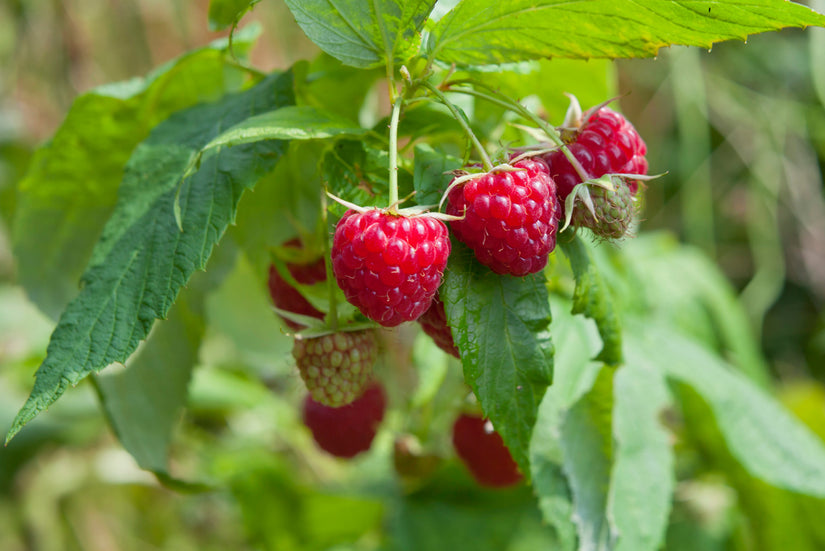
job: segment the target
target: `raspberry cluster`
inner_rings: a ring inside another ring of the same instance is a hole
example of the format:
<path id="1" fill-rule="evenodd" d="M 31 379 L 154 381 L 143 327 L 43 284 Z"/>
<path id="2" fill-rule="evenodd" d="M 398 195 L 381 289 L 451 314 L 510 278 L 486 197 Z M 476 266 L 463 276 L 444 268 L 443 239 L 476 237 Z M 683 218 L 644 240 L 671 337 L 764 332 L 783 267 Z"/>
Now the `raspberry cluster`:
<path id="1" fill-rule="evenodd" d="M 434 295 L 440 284 L 451 248 L 445 224 L 429 215 L 403 216 L 372 208 L 365 212 L 347 211 L 336 227 L 332 250 L 333 270 L 337 281 L 349 301 L 366 316 L 386 327 L 396 326 L 403 322 L 416 320 L 428 309 Z"/>

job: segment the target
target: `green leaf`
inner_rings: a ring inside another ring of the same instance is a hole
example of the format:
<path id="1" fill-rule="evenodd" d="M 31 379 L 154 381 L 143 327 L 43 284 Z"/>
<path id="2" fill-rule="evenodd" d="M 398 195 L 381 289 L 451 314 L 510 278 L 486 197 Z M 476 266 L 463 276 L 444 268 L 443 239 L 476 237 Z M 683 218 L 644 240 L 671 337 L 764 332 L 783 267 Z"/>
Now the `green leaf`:
<path id="1" fill-rule="evenodd" d="M 606 548 L 609 537 L 609 528 L 606 515 L 611 464 L 613 456 L 611 429 L 611 413 L 613 402 L 613 370 L 601 369 L 592 389 L 570 408 L 564 418 L 560 443 L 564 459 L 563 470 L 567 477 L 573 497 L 574 511 L 574 520 L 577 526 L 580 550 L 593 550 Z"/>
<path id="2" fill-rule="evenodd" d="M 235 248 L 222 245 L 210 260 L 207 272 L 195 274 L 172 308 L 167 319 L 157 324 L 145 342 L 126 364 L 126 369 L 113 373 L 105 372 L 95 380 L 97 390 L 109 422 L 122 445 L 135 459 L 140 467 L 162 475 L 168 475 L 167 458 L 173 433 L 187 399 L 190 374 L 198 359 L 200 343 L 204 333 L 204 301 L 206 293 L 217 285 L 235 260 Z"/>
<path id="3" fill-rule="evenodd" d="M 604 344 L 602 349 L 596 359 L 612 365 L 622 364 L 622 334 L 621 323 L 614 306 L 610 291 L 600 275 L 589 254 L 579 237 L 575 237 L 571 240 L 561 237 L 559 244 L 569 260 L 575 276 L 576 282 L 573 300 L 573 314 L 583 314 L 595 321 Z"/>
<path id="4" fill-rule="evenodd" d="M 505 2 L 490 2 L 486 0 L 463 0 L 434 26 L 428 44 L 430 55 L 443 62 L 470 65 L 500 64 L 550 57 L 581 58 L 627 58 L 656 56 L 660 48 L 674 44 L 711 48 L 715 42 L 734 39 L 746 39 L 748 35 L 788 27 L 804 27 L 810 25 L 825 26 L 825 17 L 804 6 L 782 0 L 643 0 L 620 2 L 612 0 L 593 0 L 586 2 L 570 2 L 562 0 L 516 0 Z"/>
<path id="5" fill-rule="evenodd" d="M 700 346 L 664 326 L 636 321 L 629 325 L 627 346 L 638 351 L 639 356 L 645 356 L 669 377 L 692 387 L 708 403 L 714 414 L 731 452 L 751 474 L 776 486 L 819 497 L 825 496 L 825 445 L 763 391 L 723 361 Z"/>
<path id="6" fill-rule="evenodd" d="M 135 146 L 143 140 L 154 126 L 174 112 L 199 102 L 216 99 L 228 91 L 237 90 L 244 81 L 245 72 L 232 66 L 226 59 L 227 40 L 220 40 L 163 65 L 144 78 L 103 86 L 78 97 L 52 140 L 37 151 L 26 178 L 20 183 L 13 233 L 19 280 L 38 307 L 55 319 L 78 291 L 78 283 L 105 223 L 114 209 L 124 166 Z M 258 32 L 257 26 L 237 33 L 234 40 L 236 54 L 242 54 L 251 47 Z"/>
<path id="7" fill-rule="evenodd" d="M 231 126 L 246 118 L 293 102 L 291 72 L 269 77 L 248 91 L 227 96 L 217 103 L 194 107 L 173 116 L 155 129 L 147 140 L 138 147 L 127 165 L 117 207 L 106 227 L 83 279 L 84 286 L 61 316 L 50 342 L 45 360 L 38 370 L 33 391 L 16 418 L 7 438 L 11 438 L 31 419 L 61 396 L 67 387 L 114 362 L 124 362 L 149 332 L 155 320 L 165 318 L 180 291 L 195 270 L 204 268 L 214 246 L 234 217 L 241 194 L 276 164 L 286 147 L 281 141 L 261 142 L 223 150 L 205 160 L 199 172 L 184 181 L 181 177 L 191 157 L 222 128 Z M 183 231 L 178 230 L 172 206 L 179 191 Z"/>
<path id="8" fill-rule="evenodd" d="M 448 322 L 453 329 L 456 344 L 460 351 L 466 380 L 480 401 L 483 410 L 501 436 L 524 474 L 529 477 L 529 445 L 540 402 L 553 378 L 553 347 L 549 330 L 551 319 L 548 296 L 543 275 L 535 274 L 524 277 L 499 276 L 475 261 L 471 251 L 461 244 L 454 242 L 443 284 L 440 290 Z"/>
<path id="9" fill-rule="evenodd" d="M 340 136 L 361 136 L 367 133 L 367 129 L 361 128 L 345 118 L 308 106 L 287 106 L 274 111 L 251 117 L 227 130 L 212 140 L 202 149 L 201 154 L 221 146 L 231 147 L 268 140 L 305 140 L 330 138 Z"/>
<path id="10" fill-rule="evenodd" d="M 326 54 L 322 53 L 310 63 L 298 61 L 293 68 L 296 81 L 296 104 L 320 108 L 355 121 L 359 120 L 360 112 L 376 81 L 384 73 L 379 69 L 368 71 L 344 65 L 338 60 Z"/>
<path id="11" fill-rule="evenodd" d="M 299 25 L 310 39 L 325 52 L 348 65 L 362 68 L 375 67 L 387 63 L 404 62 L 418 51 L 419 33 L 436 0 L 376 0 L 369 2 L 354 0 L 341 0 L 335 3 L 324 0 L 285 0 L 288 6 Z"/>
<path id="12" fill-rule="evenodd" d="M 659 549 L 665 537 L 674 486 L 674 454 L 670 444 L 670 436 L 661 423 L 662 415 L 671 402 L 663 373 L 647 358 L 630 347 L 626 354 L 628 364 L 618 369 L 614 379 L 614 401 L 613 420 L 614 462 L 611 478 L 607 512 L 614 540 L 613 551 L 655 551 Z"/>
<path id="13" fill-rule="evenodd" d="M 414 179 L 413 183 L 416 193 L 416 202 L 421 205 L 433 204 L 438 205 L 452 178 L 448 172 L 462 167 L 462 160 L 435 150 L 427 144 L 416 144 L 415 151 Z"/>
<path id="14" fill-rule="evenodd" d="M 574 510 L 570 491 L 563 468 L 564 455 L 561 443 L 562 425 L 569 409 L 586 393 L 591 389 L 602 366 L 591 360 L 601 345 L 598 335 L 590 320 L 570 314 L 571 306 L 569 302 L 554 299 L 550 302 L 555 313 L 551 328 L 556 346 L 554 383 L 548 390 L 541 404 L 531 443 L 530 456 L 534 491 L 539 499 L 539 505 L 545 521 L 554 527 L 559 539 L 559 549 L 564 551 L 577 549 L 576 527 L 573 521 Z"/>
<path id="15" fill-rule="evenodd" d="M 261 0 L 210 0 L 209 5 L 208 17 L 209 21 L 209 30 L 216 31 L 222 30 L 235 24 L 249 11 Z"/>

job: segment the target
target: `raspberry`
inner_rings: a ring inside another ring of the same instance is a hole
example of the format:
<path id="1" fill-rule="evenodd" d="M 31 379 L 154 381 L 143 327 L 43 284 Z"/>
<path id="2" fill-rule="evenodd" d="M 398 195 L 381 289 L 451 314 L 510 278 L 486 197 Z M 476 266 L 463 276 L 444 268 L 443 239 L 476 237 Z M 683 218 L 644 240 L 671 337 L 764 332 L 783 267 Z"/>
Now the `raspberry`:
<path id="1" fill-rule="evenodd" d="M 351 210 L 347 211 L 337 225 L 332 248 L 333 269 L 338 283 L 350 303 L 358 307 L 363 314 L 387 328 L 418 319 L 429 306 L 436 291 L 440 284 L 450 250 L 450 243 L 445 223 L 425 214 L 409 217 L 371 209 L 362 213 Z"/>
<path id="2" fill-rule="evenodd" d="M 271 297 L 275 306 L 279 309 L 295 313 L 323 319 L 324 313 L 312 306 L 300 293 L 281 277 L 274 265 L 270 265 L 268 285 Z M 306 264 L 298 264 L 288 263 L 287 268 L 294 279 L 299 283 L 309 285 L 325 281 L 326 275 L 324 259 L 321 258 L 314 262 Z M 287 326 L 296 331 L 303 329 L 303 325 L 282 317 Z M 301 244 L 297 238 L 284 243 L 284 247 L 300 248 Z"/>
<path id="3" fill-rule="evenodd" d="M 494 431 L 488 421 L 479 416 L 461 414 L 453 425 L 453 443 L 457 453 L 469 470 L 478 484 L 488 487 L 505 487 L 518 483 L 522 478 L 515 462 L 504 444 L 500 435 Z"/>
<path id="4" fill-rule="evenodd" d="M 306 396 L 303 408 L 303 419 L 305 424 L 311 431 L 318 446 L 327 452 L 338 457 L 349 458 L 369 449 L 384 415 L 386 404 L 386 397 L 383 387 L 378 383 L 372 383 L 356 401 L 341 407 L 330 407 L 317 402 L 310 396 Z"/>
<path id="5" fill-rule="evenodd" d="M 459 358 L 459 352 L 454 343 L 450 327 L 447 322 L 443 303 L 437 293 L 429 308 L 418 320 L 424 332 L 431 337 L 437 346 L 447 353 Z"/>
<path id="6" fill-rule="evenodd" d="M 622 178 L 612 177 L 614 191 L 595 185 L 587 187 L 594 207 L 594 214 L 576 198 L 576 206 L 573 210 L 572 225 L 579 227 L 586 227 L 592 230 L 599 237 L 619 239 L 627 234 L 635 212 L 635 207 L 631 190 L 629 186 Z"/>
<path id="7" fill-rule="evenodd" d="M 462 220 L 451 222 L 451 228 L 458 239 L 468 245 L 474 252 L 477 259 L 496 273 L 522 276 L 540 271 L 545 267 L 549 253 L 555 248 L 557 224 L 557 202 L 555 184 L 548 175 L 546 164 L 537 160 L 527 159 L 514 163 L 514 167 L 523 170 L 486 173 L 453 188 L 448 195 L 447 213 L 456 216 L 465 216 Z"/>
<path id="8" fill-rule="evenodd" d="M 340 332 L 319 337 L 295 339 L 292 352 L 301 376 L 314 400 L 330 407 L 339 407 L 349 403 L 359 396 L 371 379 L 372 369 L 377 353 L 377 342 L 373 331 L 358 331 L 354 332 Z"/>
<path id="9" fill-rule="evenodd" d="M 646 174 L 649 166 L 644 156 L 647 150 L 646 145 L 630 122 L 622 115 L 608 108 L 604 107 L 592 114 L 576 132 L 568 147 L 587 173 L 594 179 L 609 173 Z M 562 203 L 575 186 L 583 181 L 561 150 L 556 150 L 543 157 L 550 168 L 550 174 L 556 183 L 559 196 Z M 633 180 L 628 183 L 631 194 L 635 195 L 638 189 L 639 181 Z"/>

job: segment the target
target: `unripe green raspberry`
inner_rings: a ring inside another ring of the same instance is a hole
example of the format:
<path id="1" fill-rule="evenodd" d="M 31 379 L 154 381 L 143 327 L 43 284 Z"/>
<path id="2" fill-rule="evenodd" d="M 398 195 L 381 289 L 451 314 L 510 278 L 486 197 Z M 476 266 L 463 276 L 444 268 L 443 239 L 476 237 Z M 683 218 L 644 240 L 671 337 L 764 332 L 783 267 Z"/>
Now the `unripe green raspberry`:
<path id="1" fill-rule="evenodd" d="M 292 352 L 300 373 L 313 400 L 327 406 L 338 407 L 351 403 L 360 396 L 372 377 L 372 369 L 377 353 L 377 342 L 373 331 L 357 331 L 353 332 L 342 332 L 311 338 L 295 338 Z"/>
<path id="2" fill-rule="evenodd" d="M 613 184 L 614 190 L 595 185 L 589 186 L 588 190 L 593 203 L 594 213 L 584 203 L 577 199 L 575 205 L 572 218 L 572 225 L 576 227 L 588 227 L 599 237 L 617 239 L 625 236 L 628 232 L 635 213 L 635 207 L 632 193 L 627 183 L 622 178 L 613 178 Z"/>

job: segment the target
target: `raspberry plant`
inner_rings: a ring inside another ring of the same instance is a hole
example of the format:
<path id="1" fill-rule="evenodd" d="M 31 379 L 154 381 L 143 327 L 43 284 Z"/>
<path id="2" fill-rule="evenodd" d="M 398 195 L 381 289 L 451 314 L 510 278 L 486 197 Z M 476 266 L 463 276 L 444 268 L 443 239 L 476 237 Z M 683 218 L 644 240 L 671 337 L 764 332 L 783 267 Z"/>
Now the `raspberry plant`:
<path id="1" fill-rule="evenodd" d="M 543 543 L 561 549 L 656 550 L 665 542 L 677 482 L 675 441 L 692 411 L 706 407 L 739 467 L 770 486 L 825 498 L 825 447 L 770 397 L 752 340 L 703 341 L 679 325 L 680 313 L 658 305 L 670 278 L 652 276 L 661 262 L 686 263 L 690 253 L 655 235 L 609 243 L 589 238 L 626 236 L 648 168 L 647 145 L 621 114 L 602 62 L 571 66 L 590 77 L 566 82 L 546 58 L 648 58 L 670 44 L 704 47 L 751 33 L 825 24 L 825 17 L 797 4 L 776 0 L 717 2 L 590 2 L 571 5 L 554 1 L 358 2 L 285 1 L 299 26 L 324 53 L 265 75 L 244 59 L 256 36 L 255 28 L 234 29 L 254 2 L 211 1 L 213 24 L 233 27 L 231 37 L 177 58 L 140 80 L 96 89 L 78 98 L 52 141 L 42 147 L 18 190 L 14 242 L 21 281 L 34 302 L 57 322 L 31 393 L 8 432 L 7 442 L 70 388 L 114 363 L 126 363 L 126 371 L 92 379 L 114 432 L 139 465 L 178 488 L 209 474 L 171 470 L 168 458 L 206 328 L 204 309 L 238 265 L 250 266 L 261 289 L 269 285 L 285 325 L 277 337 L 295 341 L 295 361 L 326 416 L 344 424 L 319 436 L 309 404 L 304 414 L 322 448 L 346 457 L 364 451 L 374 470 L 360 475 L 393 479 L 388 448 L 373 432 L 384 414 L 384 395 L 364 428 L 347 419 L 370 381 L 362 364 L 376 352 L 371 336 L 381 330 L 383 348 L 374 376 L 387 388 L 393 413 L 380 431 L 402 451 L 404 464 L 437 466 L 405 470 L 406 491 L 397 489 L 386 517 L 439 523 L 421 510 L 437 501 L 450 511 L 441 527 L 464 514 L 456 504 L 462 476 L 449 445 L 451 424 L 467 399 L 483 412 L 485 433 L 506 445 L 507 473 L 487 465 L 481 479 L 496 487 L 523 479 L 525 484 L 492 500 L 476 488 L 471 490 L 485 513 L 498 511 L 490 502 L 502 499 L 529 522 L 537 507 L 545 522 L 529 524 Z M 548 107 L 572 89 L 595 106 L 581 121 L 567 120 Z M 284 438 L 297 477 L 320 463 L 300 442 Z M 295 373 L 270 390 L 299 411 Z M 446 354 L 419 332 L 413 347 L 409 332 L 382 329 L 419 319 Z M 463 435 L 461 459 L 470 465 L 485 443 Z M 323 276 L 304 280 L 293 268 L 323 258 Z M 346 358 L 359 369 L 347 379 L 324 374 Z M 415 549 L 429 548 L 413 525 L 399 527 Z M 691 280 L 680 290 L 702 306 L 708 299 Z M 690 265 L 710 279 L 715 270 L 698 261 Z M 360 440 L 336 441 L 352 428 Z M 282 246 L 299 235 L 302 249 Z M 384 107 L 370 110 L 369 95 Z"/>

